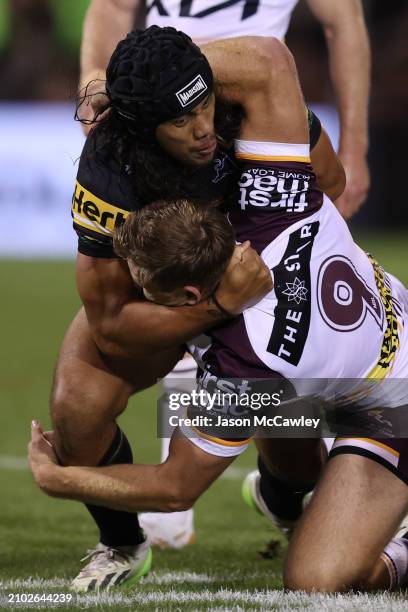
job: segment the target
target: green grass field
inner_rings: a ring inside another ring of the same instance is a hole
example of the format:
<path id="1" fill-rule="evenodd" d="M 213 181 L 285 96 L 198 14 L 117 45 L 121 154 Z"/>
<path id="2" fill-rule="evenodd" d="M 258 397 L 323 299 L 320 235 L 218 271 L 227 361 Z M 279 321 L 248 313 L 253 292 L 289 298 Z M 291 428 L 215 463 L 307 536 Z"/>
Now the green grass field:
<path id="1" fill-rule="evenodd" d="M 48 397 L 53 366 L 64 331 L 79 305 L 75 290 L 74 262 L 19 262 L 2 260 L 0 266 L 2 320 L 0 350 L 0 492 L 0 607 L 9 608 L 8 593 L 47 593 L 68 592 L 69 579 L 79 570 L 81 556 L 96 543 L 96 531 L 86 511 L 79 504 L 50 499 L 37 490 L 26 467 L 25 456 L 31 418 L 38 418 L 49 428 Z M 181 551 L 154 551 L 154 572 L 132 591 L 82 597 L 75 603 L 79 608 L 111 610 L 288 610 L 304 608 L 311 610 L 407 610 L 405 595 L 364 596 L 350 595 L 335 597 L 286 594 L 282 591 L 280 574 L 284 549 L 283 544 L 274 560 L 263 559 L 260 554 L 272 532 L 266 523 L 245 506 L 240 496 L 240 486 L 243 474 L 254 467 L 255 454 L 251 448 L 198 502 L 195 508 L 197 543 Z M 135 459 L 139 462 L 155 462 L 159 456 L 159 444 L 155 432 L 156 391 L 150 390 L 133 398 L 121 422 L 133 445 Z M 363 236 L 360 242 L 390 270 L 408 284 L 406 237 Z M 45 609 L 52 609 L 51 604 L 45 604 Z"/>

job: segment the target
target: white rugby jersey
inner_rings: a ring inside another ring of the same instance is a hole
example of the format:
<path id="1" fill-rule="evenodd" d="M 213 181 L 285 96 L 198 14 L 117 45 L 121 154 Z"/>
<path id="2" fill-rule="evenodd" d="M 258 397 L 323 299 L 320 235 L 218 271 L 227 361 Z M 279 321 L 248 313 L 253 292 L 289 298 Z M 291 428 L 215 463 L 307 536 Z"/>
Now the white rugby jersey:
<path id="1" fill-rule="evenodd" d="M 249 35 L 264 36 L 273 36 L 283 40 L 288 29 L 291 15 L 298 1 L 299 0 L 150 0 L 147 3 L 146 25 L 172 26 L 186 33 L 193 39 L 197 41 L 204 41 Z"/>
<path id="2" fill-rule="evenodd" d="M 233 393 L 252 385 L 254 381 L 282 378 L 289 380 L 299 397 L 312 396 L 325 400 L 338 399 L 358 409 L 396 407 L 408 403 L 408 345 L 407 336 L 408 314 L 408 292 L 397 279 L 387 273 L 355 243 L 346 224 L 331 201 L 318 190 L 310 159 L 308 145 L 236 141 L 236 157 L 242 164 L 238 198 L 229 216 L 239 242 L 248 239 L 272 271 L 274 289 L 260 302 L 223 326 L 210 331 L 211 345 L 208 349 L 189 346 L 201 369 L 198 380 L 199 388 L 211 392 Z M 235 456 L 244 451 L 249 439 L 232 440 L 205 430 L 183 427 L 182 431 L 198 446 L 209 453 L 221 456 Z M 391 389 L 386 379 L 403 379 L 391 382 Z"/>
<path id="3" fill-rule="evenodd" d="M 348 378 L 385 377 L 396 367 L 397 350 L 401 344 L 404 290 L 398 281 L 389 275 L 354 242 L 346 224 L 331 201 L 325 197 L 321 209 L 306 220 L 289 227 L 264 249 L 262 257 L 274 275 L 274 290 L 258 304 L 244 313 L 245 327 L 253 349 L 263 363 L 286 378 Z"/>
<path id="4" fill-rule="evenodd" d="M 357 379 L 407 376 L 408 350 L 404 321 L 408 321 L 408 293 L 398 280 L 388 274 L 354 242 L 347 225 L 331 201 L 318 190 L 309 157 L 309 146 L 259 142 L 237 141 L 236 156 L 242 163 L 239 198 L 229 216 L 239 242 L 249 238 L 273 273 L 274 289 L 260 303 L 245 311 L 242 317 L 211 332 L 212 344 L 203 359 L 216 376 L 261 378 L 272 371 L 288 379 Z"/>

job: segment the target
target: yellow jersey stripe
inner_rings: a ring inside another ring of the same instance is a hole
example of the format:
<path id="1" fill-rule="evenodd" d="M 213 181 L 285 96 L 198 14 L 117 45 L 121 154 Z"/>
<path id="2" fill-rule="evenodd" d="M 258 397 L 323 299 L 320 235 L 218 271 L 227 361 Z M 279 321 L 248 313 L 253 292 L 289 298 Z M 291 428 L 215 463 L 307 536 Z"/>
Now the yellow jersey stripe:
<path id="1" fill-rule="evenodd" d="M 310 157 L 294 156 L 273 156 L 263 155 L 248 153 L 240 153 L 238 152 L 235 154 L 236 158 L 243 159 L 262 161 L 288 161 L 306 163 L 310 165 L 311 161 Z"/>
<path id="2" fill-rule="evenodd" d="M 77 181 L 72 201 L 72 213 L 75 223 L 83 228 L 89 229 L 97 233 L 107 236 L 111 235 L 115 229 L 126 219 L 130 211 L 124 209 L 120 207 L 102 200 L 86 189 Z"/>
<path id="3" fill-rule="evenodd" d="M 355 440 L 359 440 L 376 446 L 383 449 L 392 454 L 396 457 L 398 458 L 400 457 L 400 453 L 399 453 L 394 449 L 390 447 L 385 444 L 373 439 L 369 438 L 355 438 L 339 437 L 335 439 L 341 441 L 343 441 L 351 440 L 351 441 Z"/>
<path id="4" fill-rule="evenodd" d="M 244 439 L 246 440 L 233 441 L 225 440 L 211 436 L 202 432 L 195 427 L 191 427 L 192 430 L 196 432 L 199 437 L 221 445 L 223 446 L 234 447 L 244 446 L 250 442 L 252 438 Z"/>

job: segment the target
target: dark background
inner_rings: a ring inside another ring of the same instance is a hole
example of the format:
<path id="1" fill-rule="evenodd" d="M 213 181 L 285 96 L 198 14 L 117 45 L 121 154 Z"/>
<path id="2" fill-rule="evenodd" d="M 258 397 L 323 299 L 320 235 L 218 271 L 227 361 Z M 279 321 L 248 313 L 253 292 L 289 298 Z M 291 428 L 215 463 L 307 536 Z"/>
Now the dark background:
<path id="1" fill-rule="evenodd" d="M 372 186 L 368 201 L 352 223 L 369 227 L 405 229 L 408 219 L 407 191 L 408 175 L 406 168 L 408 160 L 405 142 L 408 138 L 408 1 L 398 0 L 386 3 L 375 0 L 365 0 L 364 4 L 373 55 L 369 161 L 371 170 Z M 89 0 L 0 0 L 0 100 L 23 100 L 52 101 L 74 99 L 78 77 L 78 55 L 82 21 Z M 305 3 L 301 0 L 293 16 L 287 42 L 295 56 L 306 98 L 309 102 L 333 103 L 333 95 L 328 72 L 327 56 L 322 29 L 310 13 Z"/>

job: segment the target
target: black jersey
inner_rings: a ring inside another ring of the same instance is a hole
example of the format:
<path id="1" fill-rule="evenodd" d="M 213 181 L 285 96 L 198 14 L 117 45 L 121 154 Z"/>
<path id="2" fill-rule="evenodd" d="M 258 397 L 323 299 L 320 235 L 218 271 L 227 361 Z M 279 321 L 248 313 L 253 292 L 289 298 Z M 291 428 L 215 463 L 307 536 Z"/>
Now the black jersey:
<path id="1" fill-rule="evenodd" d="M 94 257 L 111 258 L 115 257 L 112 242 L 112 236 L 115 228 L 123 222 L 130 211 L 135 211 L 142 207 L 137 195 L 136 183 L 137 179 L 132 173 L 132 168 L 127 164 L 120 165 L 118 161 L 104 155 L 102 135 L 96 130 L 89 135 L 82 151 L 72 203 L 73 226 L 78 235 L 78 249 L 80 253 Z M 189 177 L 186 192 L 190 197 L 208 200 L 217 200 L 221 205 L 236 189 L 239 176 L 232 149 L 230 150 L 219 147 L 211 163 L 207 166 L 195 169 Z"/>

